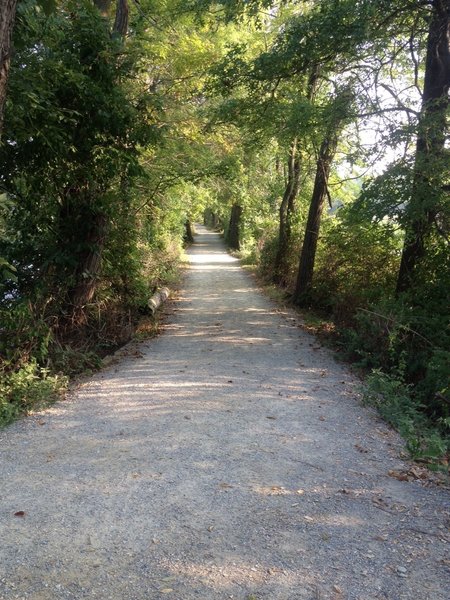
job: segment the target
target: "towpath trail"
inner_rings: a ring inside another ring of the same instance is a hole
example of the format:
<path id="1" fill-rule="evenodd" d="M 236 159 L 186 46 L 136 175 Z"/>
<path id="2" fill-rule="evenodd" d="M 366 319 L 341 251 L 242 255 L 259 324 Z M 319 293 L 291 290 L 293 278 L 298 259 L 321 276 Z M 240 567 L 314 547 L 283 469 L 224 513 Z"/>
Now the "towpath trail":
<path id="1" fill-rule="evenodd" d="M 127 351 L 122 359 L 84 383 L 65 401 L 0 431 L 0 598 L 44 600 L 94 599 L 135 600 L 449 600 L 448 491 L 421 481 L 401 481 L 387 474 L 412 469 L 398 458 L 402 447 L 397 435 L 358 402 L 358 381 L 296 323 L 294 315 L 281 311 L 258 292 L 250 276 L 226 253 L 218 235 L 199 227 L 184 288 L 162 336 Z"/>

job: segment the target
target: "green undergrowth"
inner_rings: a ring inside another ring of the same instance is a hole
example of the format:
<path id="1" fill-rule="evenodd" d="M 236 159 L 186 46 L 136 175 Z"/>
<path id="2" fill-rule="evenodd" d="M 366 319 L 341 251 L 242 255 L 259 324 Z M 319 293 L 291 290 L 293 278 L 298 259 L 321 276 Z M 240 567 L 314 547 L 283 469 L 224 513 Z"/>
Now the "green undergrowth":
<path id="1" fill-rule="evenodd" d="M 376 407 L 382 417 L 400 433 L 405 440 L 407 449 L 412 459 L 428 463 L 431 467 L 444 470 L 448 467 L 448 461 L 449 441 L 448 432 L 450 421 L 449 417 L 441 417 L 434 420 L 427 416 L 425 407 L 412 386 L 407 384 L 400 374 L 396 375 L 384 373 L 379 369 L 375 369 L 368 376 L 365 381 L 363 397 L 365 403 Z"/>
<path id="2" fill-rule="evenodd" d="M 64 318 L 59 305 L 48 302 L 16 302 L 0 308 L 0 426 L 8 425 L 16 419 L 46 407 L 63 397 L 69 383 L 73 378 L 92 374 L 103 366 L 103 360 L 133 339 L 140 341 L 156 336 L 159 330 L 159 315 L 153 316 L 144 303 L 159 286 L 176 287 L 180 279 L 183 263 L 182 247 L 148 254 L 148 262 L 142 275 L 142 284 L 138 293 L 126 297 L 122 294 L 113 296 L 101 289 L 94 302 L 85 308 L 82 319 L 76 325 Z M 146 279 L 146 273 L 152 273 L 152 278 Z"/>
<path id="3" fill-rule="evenodd" d="M 0 426 L 7 425 L 19 417 L 27 414 L 33 410 L 38 410 L 46 407 L 62 397 L 67 387 L 68 379 L 65 375 L 51 375 L 49 370 L 38 366 L 35 361 L 31 361 L 24 366 L 9 374 L 0 374 Z"/>
<path id="4" fill-rule="evenodd" d="M 123 322 L 112 325 L 112 320 L 106 317 L 95 324 L 91 322 L 75 331 L 63 332 L 63 340 L 57 337 L 61 332 L 41 324 L 41 330 L 45 334 L 35 348 L 27 349 L 25 343 L 15 349 L 14 355 L 6 359 L 5 354 L 5 342 L 3 342 L 3 355 L 0 359 L 0 427 L 8 424 L 20 417 L 50 405 L 63 397 L 71 379 L 81 376 L 87 376 L 99 370 L 103 365 L 103 359 L 117 350 L 133 338 L 140 341 L 153 337 L 158 334 L 158 318 L 150 315 L 140 314 L 137 310 L 132 317 L 128 311 L 122 313 L 117 307 L 114 316 Z M 24 322 L 25 334 L 28 326 Z"/>

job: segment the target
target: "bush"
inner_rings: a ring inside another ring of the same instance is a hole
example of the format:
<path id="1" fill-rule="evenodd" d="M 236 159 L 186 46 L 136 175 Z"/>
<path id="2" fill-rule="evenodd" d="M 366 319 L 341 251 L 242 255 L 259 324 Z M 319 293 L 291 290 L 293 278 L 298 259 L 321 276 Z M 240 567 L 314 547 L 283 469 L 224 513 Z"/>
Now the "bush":
<path id="1" fill-rule="evenodd" d="M 377 408 L 383 418 L 400 432 L 406 441 L 408 451 L 415 460 L 419 458 L 434 461 L 442 458 L 450 449 L 449 424 L 448 420 L 441 420 L 436 428 L 436 421 L 432 422 L 426 415 L 423 406 L 411 386 L 406 384 L 400 374 L 394 375 L 387 374 L 378 369 L 373 371 L 367 379 L 364 394 L 364 400 Z"/>
<path id="2" fill-rule="evenodd" d="M 0 425 L 5 425 L 11 422 L 19 416 L 44 407 L 59 399 L 67 384 L 67 377 L 50 375 L 47 369 L 41 368 L 33 360 L 16 371 L 8 374 L 0 374 Z"/>

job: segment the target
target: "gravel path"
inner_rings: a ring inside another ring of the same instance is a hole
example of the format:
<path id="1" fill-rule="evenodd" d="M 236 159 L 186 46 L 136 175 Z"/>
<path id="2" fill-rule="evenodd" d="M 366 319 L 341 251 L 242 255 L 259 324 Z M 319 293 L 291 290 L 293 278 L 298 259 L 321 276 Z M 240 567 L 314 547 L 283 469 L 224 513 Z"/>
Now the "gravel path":
<path id="1" fill-rule="evenodd" d="M 294 316 L 280 311 L 257 291 L 251 279 L 225 251 L 218 235 L 201 228 L 190 253 L 191 269 L 163 336 L 127 350 L 127 356 L 80 386 L 70 399 L 0 432 L 0 599 L 34 599 L 195 600 L 344 600 L 448 600 L 450 587 L 448 545 L 448 491 L 419 481 L 399 481 L 387 472 L 412 468 L 398 458 L 401 447 L 398 437 L 357 401 L 357 383 L 349 372 L 296 325 Z"/>

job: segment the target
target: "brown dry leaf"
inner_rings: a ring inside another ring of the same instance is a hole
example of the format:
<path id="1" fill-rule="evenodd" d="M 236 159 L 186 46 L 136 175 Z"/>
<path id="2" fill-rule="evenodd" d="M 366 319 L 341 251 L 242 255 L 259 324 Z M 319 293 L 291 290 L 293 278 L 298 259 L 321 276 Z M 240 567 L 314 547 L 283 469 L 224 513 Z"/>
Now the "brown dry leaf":
<path id="1" fill-rule="evenodd" d="M 13 514 L 15 515 L 13 516 L 22 518 L 26 515 L 25 511 L 21 510 L 22 511 L 18 511 Z"/>
<path id="2" fill-rule="evenodd" d="M 414 466 L 408 471 L 408 475 L 410 475 L 416 479 L 427 479 L 429 475 L 426 469 Z"/>
<path id="3" fill-rule="evenodd" d="M 362 445 L 356 444 L 354 446 L 359 452 L 364 453 L 368 453 L 368 450 L 361 446 Z"/>
<path id="4" fill-rule="evenodd" d="M 226 483 L 227 482 L 223 482 L 219 484 L 219 487 L 222 489 L 228 489 L 233 488 L 233 485 Z"/>
<path id="5" fill-rule="evenodd" d="M 42 420 L 38 420 L 37 423 L 38 425 L 42 426 L 46 424 L 46 422 Z"/>
<path id="6" fill-rule="evenodd" d="M 266 418 L 272 420 L 276 420 L 277 417 L 273 416 L 266 416 Z"/>
<path id="7" fill-rule="evenodd" d="M 400 481 L 408 481 L 409 479 L 408 474 L 404 472 L 393 470 L 391 470 L 387 472 L 389 476 L 396 479 Z"/>

